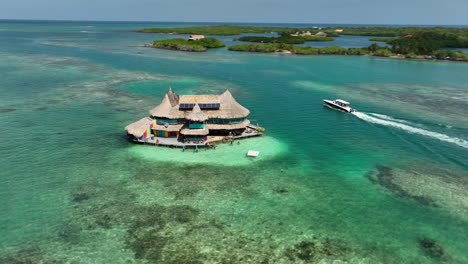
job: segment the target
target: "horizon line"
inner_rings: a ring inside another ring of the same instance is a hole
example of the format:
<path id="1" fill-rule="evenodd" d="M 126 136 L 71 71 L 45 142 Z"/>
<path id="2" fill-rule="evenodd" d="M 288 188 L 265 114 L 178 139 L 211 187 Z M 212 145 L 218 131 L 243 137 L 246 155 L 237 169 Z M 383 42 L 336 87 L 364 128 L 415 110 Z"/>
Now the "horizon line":
<path id="1" fill-rule="evenodd" d="M 158 21 L 136 20 L 90 20 L 86 19 L 82 20 L 66 19 L 67 20 L 57 19 L 29 19 L 17 18 L 13 19 L 5 18 L 0 18 L 0 21 L 32 21 L 55 22 L 110 22 L 114 23 L 116 22 L 139 23 L 192 23 L 201 24 L 206 23 L 217 24 L 217 23 L 221 24 L 225 23 L 232 24 L 301 24 L 305 25 L 314 24 L 347 25 L 385 25 L 408 26 L 468 26 L 468 24 L 406 24 L 372 23 L 339 23 L 335 22 L 331 23 L 321 22 L 244 22 L 212 21 L 214 22 L 206 21 Z"/>

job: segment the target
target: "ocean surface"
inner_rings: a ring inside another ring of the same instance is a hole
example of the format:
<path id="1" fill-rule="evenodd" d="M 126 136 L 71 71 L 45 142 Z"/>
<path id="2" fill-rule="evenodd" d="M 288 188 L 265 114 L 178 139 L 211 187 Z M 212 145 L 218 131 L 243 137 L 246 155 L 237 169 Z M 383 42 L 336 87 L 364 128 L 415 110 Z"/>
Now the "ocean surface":
<path id="1" fill-rule="evenodd" d="M 468 263 L 468 63 L 343 56 L 299 56 L 284 54 L 259 54 L 230 52 L 225 47 L 200 54 L 137 47 L 153 40 L 177 37 L 173 35 L 134 33 L 137 28 L 200 25 L 195 23 L 56 22 L 1 20 L 0 25 L 0 243 L 0 263 L 391 263 Z M 266 128 L 266 134 L 260 138 L 242 140 L 239 145 L 221 145 L 215 150 L 189 151 L 132 144 L 126 139 L 124 126 L 149 114 L 148 110 L 159 104 L 170 86 L 178 94 L 219 94 L 228 88 L 237 100 L 251 111 L 250 119 Z M 340 98 L 351 101 L 357 113 L 347 114 L 324 107 L 321 100 Z M 361 47 L 370 44 L 367 37 L 343 36 L 333 44 L 349 47 Z M 261 150 L 258 160 L 244 156 L 249 149 Z M 229 45 L 236 44 L 232 36 L 219 36 Z"/>

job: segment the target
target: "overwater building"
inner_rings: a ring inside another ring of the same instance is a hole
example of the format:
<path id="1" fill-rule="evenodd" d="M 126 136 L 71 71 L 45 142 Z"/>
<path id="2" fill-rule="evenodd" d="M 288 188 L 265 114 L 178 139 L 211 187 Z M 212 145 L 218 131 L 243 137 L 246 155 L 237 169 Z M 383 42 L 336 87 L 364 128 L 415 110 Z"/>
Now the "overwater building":
<path id="1" fill-rule="evenodd" d="M 207 143 L 228 139 L 234 139 L 261 135 L 264 129 L 252 124 L 247 117 L 251 112 L 236 101 L 228 90 L 219 95 L 177 95 L 170 88 L 161 103 L 157 106 L 149 111 L 150 116 L 129 125 L 125 128 L 130 139 L 137 142 L 151 143 L 164 145 L 183 146 L 187 144 L 194 144 L 203 145 Z"/>

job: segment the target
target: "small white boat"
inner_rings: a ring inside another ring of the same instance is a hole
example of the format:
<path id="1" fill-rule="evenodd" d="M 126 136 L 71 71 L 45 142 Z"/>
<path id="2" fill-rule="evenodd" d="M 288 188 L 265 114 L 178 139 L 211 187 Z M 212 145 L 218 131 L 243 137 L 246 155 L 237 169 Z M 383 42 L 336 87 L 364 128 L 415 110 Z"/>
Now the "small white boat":
<path id="1" fill-rule="evenodd" d="M 349 106 L 350 103 L 341 99 L 329 100 L 323 99 L 325 100 L 323 100 L 326 105 L 343 111 L 348 112 L 354 112 L 355 110 Z"/>

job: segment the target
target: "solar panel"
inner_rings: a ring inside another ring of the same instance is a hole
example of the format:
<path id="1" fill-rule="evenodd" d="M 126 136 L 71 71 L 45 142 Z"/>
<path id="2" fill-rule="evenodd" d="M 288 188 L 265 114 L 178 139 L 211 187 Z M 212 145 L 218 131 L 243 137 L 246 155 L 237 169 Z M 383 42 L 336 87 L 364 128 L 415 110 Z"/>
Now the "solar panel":
<path id="1" fill-rule="evenodd" d="M 179 106 L 180 109 L 191 109 L 196 105 L 194 104 L 189 104 L 181 103 Z"/>
<path id="2" fill-rule="evenodd" d="M 209 104 L 198 104 L 201 109 L 218 109 L 220 107 L 220 103 L 213 103 Z"/>

